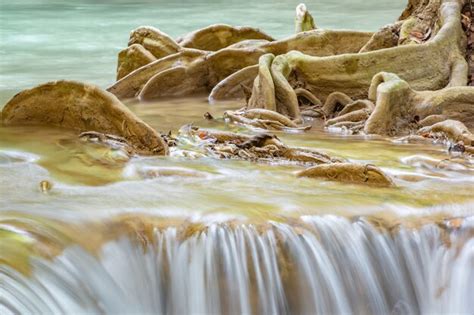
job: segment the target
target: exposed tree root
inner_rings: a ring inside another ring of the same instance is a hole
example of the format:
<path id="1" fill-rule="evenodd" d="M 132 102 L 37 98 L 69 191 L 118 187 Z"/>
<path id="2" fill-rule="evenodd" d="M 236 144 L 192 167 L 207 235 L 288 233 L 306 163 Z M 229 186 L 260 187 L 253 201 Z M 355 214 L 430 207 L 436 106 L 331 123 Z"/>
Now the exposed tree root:
<path id="1" fill-rule="evenodd" d="M 321 178 L 329 180 L 352 183 L 366 184 L 381 187 L 388 187 L 395 186 L 391 178 L 376 166 L 370 164 L 362 165 L 364 164 L 346 163 L 334 163 L 330 164 L 326 164 L 314 166 L 305 170 L 298 172 L 297 177 L 306 177 Z"/>
<path id="2" fill-rule="evenodd" d="M 462 22 L 466 36 L 467 40 L 466 55 L 466 59 L 468 63 L 469 68 L 468 75 L 468 86 L 474 86 L 474 5 L 472 0 L 466 1 L 462 11 Z"/>
<path id="3" fill-rule="evenodd" d="M 358 132 L 368 118 L 364 128 L 366 132 L 393 135 L 412 130 L 442 117 L 461 120 L 470 128 L 470 114 L 465 115 L 466 109 L 447 104 L 435 104 L 426 110 L 420 103 L 437 102 L 440 98 L 435 94 L 432 101 L 427 91 L 415 96 L 416 110 L 408 109 L 409 105 L 393 106 L 395 113 L 386 113 L 387 105 L 378 106 L 373 114 L 374 105 L 365 99 L 371 83 L 371 91 L 378 86 L 377 80 L 384 81 L 383 75 L 375 75 L 382 71 L 390 71 L 403 78 L 407 88 L 411 85 L 414 90 L 436 90 L 446 86 L 451 87 L 466 85 L 468 68 L 464 58 L 465 48 L 464 32 L 461 26 L 461 2 L 454 0 L 414 0 L 409 3 L 400 20 L 372 34 L 311 30 L 315 28 L 314 21 L 304 5 L 297 6 L 296 30 L 299 34 L 284 40 L 273 41 L 254 30 L 246 30 L 219 25 L 196 31 L 178 41 L 181 46 L 209 50 L 220 50 L 212 53 L 200 51 L 183 51 L 138 69 L 109 89 L 120 97 L 131 97 L 139 95 L 140 99 L 149 100 L 165 96 L 177 96 L 207 91 L 214 86 L 210 96 L 211 101 L 233 97 L 243 97 L 251 81 L 255 77 L 251 96 L 248 100 L 247 109 L 264 109 L 277 112 L 288 117 L 294 122 L 301 121 L 301 114 L 324 118 L 327 126 L 345 127 Z M 244 111 L 226 113 L 229 119 L 261 128 L 280 128 L 291 126 L 276 120 L 247 117 Z M 444 89 L 444 94 L 450 100 L 454 98 L 463 102 L 463 96 L 457 94 L 465 91 Z M 393 96 L 393 100 L 408 99 L 412 93 L 406 89 Z M 262 39 L 272 41 L 244 44 L 247 39 Z M 258 67 L 254 66 L 258 58 Z M 378 100 L 378 104 L 386 101 Z"/>
<path id="4" fill-rule="evenodd" d="M 191 33 L 176 41 L 153 27 L 140 27 L 130 34 L 129 47 L 120 52 L 117 73 L 117 82 L 108 90 L 120 99 L 137 97 L 144 101 L 169 96 L 180 96 L 210 91 L 209 101 L 246 97 L 246 107 L 238 111 L 227 111 L 224 117 L 232 122 L 258 128 L 278 130 L 306 130 L 307 126 L 301 126 L 304 116 L 323 118 L 326 126 L 346 129 L 356 132 L 394 136 L 409 135 L 399 141 L 418 141 L 426 139 L 439 139 L 452 141 L 451 151 L 472 152 L 474 143 L 474 88 L 467 87 L 469 70 L 469 44 L 466 49 L 466 34 L 471 37 L 472 15 L 461 15 L 462 0 L 410 0 L 399 21 L 384 27 L 375 33 L 315 29 L 314 20 L 303 4 L 297 7 L 295 27 L 297 34 L 278 41 L 254 28 L 213 25 Z M 168 142 L 180 141 L 167 136 L 162 137 L 127 109 L 116 97 L 95 87 L 75 82 L 60 81 L 45 84 L 18 94 L 3 108 L 2 124 L 39 124 L 63 127 L 85 132 L 81 137 L 102 144 L 128 148 L 142 154 L 168 154 Z M 304 164 L 313 167 L 301 172 L 297 176 L 321 178 L 386 187 L 394 185 L 391 179 L 375 166 L 346 163 L 314 150 L 286 146 L 275 135 L 263 134 L 253 136 L 188 128 L 181 130 L 188 137 L 195 139 L 208 155 L 220 158 Z"/>
<path id="5" fill-rule="evenodd" d="M 224 24 L 215 24 L 193 32 L 184 36 L 184 37 L 177 40 L 177 41 L 181 47 L 198 49 L 208 51 L 216 51 L 242 41 L 249 40 L 260 40 L 273 41 L 273 38 L 258 29 L 250 27 L 235 27 Z"/>
<path id="6" fill-rule="evenodd" d="M 418 133 L 426 137 L 435 138 L 444 138 L 452 142 L 461 142 L 468 146 L 474 146 L 474 136 L 463 123 L 453 120 L 446 120 L 441 122 L 436 123 L 430 126 L 424 127 L 418 130 Z"/>
<path id="7" fill-rule="evenodd" d="M 361 48 L 360 53 L 378 50 L 381 49 L 394 47 L 398 45 L 400 28 L 404 22 L 400 21 L 395 23 L 387 25 L 382 28 L 372 36 L 370 40 Z"/>
<path id="8" fill-rule="evenodd" d="M 320 99 L 326 99 L 335 91 L 344 93 L 351 98 L 365 99 L 372 79 L 379 71 L 395 72 L 417 90 L 434 90 L 446 87 L 462 86 L 467 84 L 467 66 L 464 58 L 465 38 L 461 27 L 460 2 L 453 0 L 443 0 L 441 6 L 438 0 L 424 1 L 413 13 L 417 16 L 411 16 L 403 22 L 408 33 L 407 41 L 413 41 L 414 32 L 439 22 L 440 28 L 431 27 L 429 38 L 424 39 L 421 44 L 409 44 L 405 40 L 396 47 L 360 53 L 349 53 L 338 56 L 315 57 L 296 51 L 274 57 L 270 56 L 262 56 L 260 60 L 260 71 L 254 85 L 254 94 L 251 99 L 251 106 L 265 104 L 264 108 L 277 111 L 292 118 L 299 117 L 299 105 L 295 89 L 302 86 Z M 324 109 L 325 114 L 331 109 Z"/>
<path id="9" fill-rule="evenodd" d="M 136 29 L 131 32 L 128 44 L 130 46 L 136 44 L 141 45 L 158 59 L 178 52 L 182 49 L 173 39 L 166 34 L 157 29 L 153 27 L 143 26 Z"/>
<path id="10" fill-rule="evenodd" d="M 299 104 L 304 104 L 308 106 L 322 106 L 322 102 L 313 94 L 309 91 L 303 88 L 297 88 L 296 87 L 295 92 L 297 96 Z"/>
<path id="11" fill-rule="evenodd" d="M 252 136 L 228 132 L 205 130 L 192 126 L 186 126 L 180 130 L 180 133 L 188 137 L 193 137 L 197 139 L 201 148 L 204 148 L 207 154 L 217 158 L 230 159 L 240 159 L 258 162 L 285 163 L 292 162 L 305 165 L 313 165 L 327 163 L 341 162 L 342 160 L 338 158 L 332 158 L 326 154 L 311 149 L 290 147 L 281 142 L 276 136 L 264 133 Z"/>
<path id="12" fill-rule="evenodd" d="M 311 125 L 305 126 L 300 126 L 297 121 L 293 121 L 285 116 L 278 113 L 274 111 L 262 109 L 251 109 L 247 110 L 243 109 L 236 111 L 226 111 L 224 114 L 224 118 L 229 120 L 231 122 L 248 126 L 269 130 L 307 130 L 311 128 Z"/>
<path id="13" fill-rule="evenodd" d="M 381 73 L 374 77 L 369 92 L 369 98 L 376 102 L 375 109 L 367 121 L 365 127 L 365 132 L 392 136 L 410 132 L 417 129 L 421 126 L 427 126 L 441 122 L 445 119 L 451 119 L 458 120 L 463 123 L 469 128 L 474 128 L 474 88 L 468 87 L 451 87 L 435 91 L 423 91 L 419 92 L 412 89 L 407 82 L 395 75 L 390 73 Z"/>
<path id="14" fill-rule="evenodd" d="M 438 14 L 442 1 L 440 0 L 425 0 L 421 1 L 411 2 L 412 7 L 410 16 L 404 19 L 400 29 L 399 40 L 399 44 L 403 45 L 410 44 L 419 44 L 428 40 L 435 32 L 439 26 L 437 23 L 439 18 Z"/>
<path id="15" fill-rule="evenodd" d="M 234 73 L 242 69 L 256 64 L 260 56 L 269 53 L 277 55 L 284 54 L 292 50 L 297 50 L 313 56 L 327 56 L 358 52 L 371 37 L 373 33 L 363 32 L 323 30 L 314 30 L 303 32 L 282 40 L 275 41 L 267 35 L 255 29 L 249 28 L 237 28 L 224 25 L 214 25 L 192 33 L 177 41 L 180 46 L 169 51 L 156 61 L 137 69 L 121 79 L 108 90 L 120 98 L 129 98 L 138 96 L 146 100 L 166 96 L 187 95 L 204 91 L 208 92 L 220 82 L 230 76 L 227 83 L 219 85 L 219 91 L 213 91 L 211 100 L 221 97 L 243 97 L 242 93 L 236 93 L 241 84 L 245 85 L 255 78 L 255 72 L 249 71 L 236 77 Z M 148 43 L 150 48 L 159 46 L 160 31 L 150 27 L 142 29 L 131 43 L 138 44 Z M 307 20 L 310 15 L 305 13 L 301 22 L 310 25 Z M 166 48 L 171 41 L 167 36 L 162 37 Z M 150 40 L 143 38 L 143 34 L 149 34 Z M 244 82 L 238 82 L 236 78 L 241 78 Z M 171 85 L 175 87 L 171 92 L 169 89 Z M 164 85 L 161 81 L 169 82 Z M 121 63 L 127 62 L 122 59 Z"/>
<path id="16" fill-rule="evenodd" d="M 233 99 L 238 99 L 247 98 L 249 94 L 251 95 L 251 91 L 253 84 L 254 80 L 258 73 L 258 65 L 252 65 L 237 71 L 218 83 L 212 90 L 209 96 L 209 101 L 211 104 L 218 100 Z M 249 93 L 246 92 L 250 90 Z"/>
<path id="17" fill-rule="evenodd" d="M 94 86 L 72 81 L 56 81 L 37 86 L 32 89 L 26 90 L 14 96 L 5 106 L 2 111 L 2 124 L 7 125 L 44 125 L 61 127 L 81 131 L 94 131 L 106 134 L 110 134 L 124 138 L 140 154 L 159 154 L 164 155 L 168 153 L 168 147 L 158 133 L 136 116 L 113 95 Z"/>
<path id="18" fill-rule="evenodd" d="M 190 49 L 183 49 L 181 52 L 164 57 L 142 67 L 137 69 L 118 81 L 112 86 L 106 89 L 120 99 L 124 99 L 136 97 L 148 80 L 158 73 L 170 69 L 175 65 L 179 65 L 183 66 L 199 58 L 204 56 L 208 53 L 202 51 Z"/>
<path id="19" fill-rule="evenodd" d="M 128 47 L 120 52 L 118 56 L 117 77 L 117 81 L 135 70 L 152 62 L 156 60 L 152 53 L 147 50 L 142 46 L 138 44 L 133 44 Z"/>

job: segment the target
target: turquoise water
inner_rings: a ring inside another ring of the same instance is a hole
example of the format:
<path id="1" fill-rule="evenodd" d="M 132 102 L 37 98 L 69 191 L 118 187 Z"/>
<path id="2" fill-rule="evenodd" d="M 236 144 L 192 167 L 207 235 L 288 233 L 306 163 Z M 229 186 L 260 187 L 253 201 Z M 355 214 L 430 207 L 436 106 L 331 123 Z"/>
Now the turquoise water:
<path id="1" fill-rule="evenodd" d="M 0 33 L 1 38 L 0 57 L 0 107 L 14 94 L 23 89 L 34 86 L 42 82 L 59 79 L 71 79 L 92 82 L 104 87 L 114 82 L 117 53 L 127 45 L 129 32 L 140 25 L 152 25 L 173 36 L 177 37 L 202 27 L 216 23 L 223 23 L 258 27 L 278 39 L 292 34 L 293 28 L 294 10 L 299 1 L 284 0 L 276 2 L 267 0 L 261 1 L 178 1 L 148 0 L 131 1 L 119 0 L 76 0 L 70 1 L 48 0 L 1 0 Z M 344 0 L 337 1 L 321 0 L 305 3 L 321 28 L 347 28 L 363 30 L 373 30 L 396 19 L 405 5 L 405 1 L 377 0 L 362 1 Z"/>

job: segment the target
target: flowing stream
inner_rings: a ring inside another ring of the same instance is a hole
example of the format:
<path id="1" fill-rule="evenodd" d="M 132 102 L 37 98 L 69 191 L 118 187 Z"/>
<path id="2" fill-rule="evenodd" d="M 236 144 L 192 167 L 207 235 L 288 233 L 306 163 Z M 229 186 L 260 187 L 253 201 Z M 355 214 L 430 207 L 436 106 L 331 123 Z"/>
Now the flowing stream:
<path id="1" fill-rule="evenodd" d="M 0 314 L 438 314 L 474 314 L 474 159 L 448 156 L 446 144 L 408 144 L 380 137 L 365 137 L 332 133 L 314 128 L 307 133 L 277 134 L 288 145 L 313 148 L 350 161 L 376 164 L 395 180 L 396 188 L 382 188 L 295 177 L 295 172 L 304 168 L 298 164 L 257 163 L 206 157 L 198 143 L 186 134 L 180 134 L 170 157 L 125 157 L 117 150 L 82 143 L 74 133 L 56 128 L 0 127 Z M 168 2 L 160 1 L 87 1 L 21 0 L 1 5 L 0 108 L 14 93 L 44 81 L 62 78 L 84 80 L 106 87 L 115 77 L 116 53 L 126 45 L 129 30 L 140 25 L 154 25 L 175 37 L 211 23 L 257 26 L 279 38 L 292 34 L 295 1 L 239 1 Z M 204 128 L 252 133 L 256 132 L 227 124 L 221 119 L 210 121 L 203 118 L 205 111 L 219 118 L 225 110 L 242 107 L 238 101 L 208 105 L 205 96 L 148 103 L 128 102 L 129 108 L 158 131 L 177 133 L 181 126 L 191 123 Z M 372 30 L 397 18 L 404 1 L 323 1 L 307 4 L 320 27 Z"/>

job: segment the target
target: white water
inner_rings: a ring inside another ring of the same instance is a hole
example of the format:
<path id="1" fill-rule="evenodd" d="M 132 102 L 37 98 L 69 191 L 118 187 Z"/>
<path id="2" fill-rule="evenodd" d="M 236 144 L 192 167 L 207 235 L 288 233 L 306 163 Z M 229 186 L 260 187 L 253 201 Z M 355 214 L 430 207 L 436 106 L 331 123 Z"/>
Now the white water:
<path id="1" fill-rule="evenodd" d="M 155 240 L 142 247 L 125 238 L 107 243 L 97 258 L 77 246 L 70 247 L 52 261 L 33 259 L 33 274 L 30 279 L 6 266 L 0 266 L 0 308 L 3 314 L 60 314 L 64 313 L 113 314 L 246 314 L 250 313 L 269 314 L 473 314 L 472 292 L 474 292 L 474 221 L 472 217 L 464 220 L 461 228 L 443 230 L 432 223 L 418 229 L 403 228 L 391 234 L 377 230 L 363 219 L 352 222 L 337 216 L 305 216 L 298 227 L 274 222 L 262 232 L 250 224 L 243 225 L 213 224 L 183 240 L 177 229 L 171 227 L 155 232 Z M 443 238 L 444 231 L 450 231 L 447 238 Z"/>

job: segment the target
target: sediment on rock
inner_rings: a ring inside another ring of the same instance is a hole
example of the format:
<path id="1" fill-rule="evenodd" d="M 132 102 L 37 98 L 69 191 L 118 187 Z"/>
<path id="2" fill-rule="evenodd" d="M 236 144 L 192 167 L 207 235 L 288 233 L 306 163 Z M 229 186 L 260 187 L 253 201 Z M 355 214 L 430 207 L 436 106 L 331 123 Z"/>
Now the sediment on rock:
<path id="1" fill-rule="evenodd" d="M 2 111 L 2 124 L 6 126 L 17 125 L 38 125 L 53 126 L 76 130 L 80 132 L 93 131 L 123 137 L 139 154 L 168 155 L 168 147 L 159 134 L 134 114 L 113 95 L 95 86 L 73 81 L 56 81 L 40 85 L 32 89 L 23 91 L 14 96 L 5 106 Z"/>
<path id="2" fill-rule="evenodd" d="M 384 173 L 381 169 L 373 165 L 369 164 L 343 163 L 333 163 L 329 164 L 317 165 L 297 173 L 297 177 L 305 177 L 318 178 L 349 183 L 366 184 L 381 187 L 390 187 L 395 186 L 391 178 Z"/>

